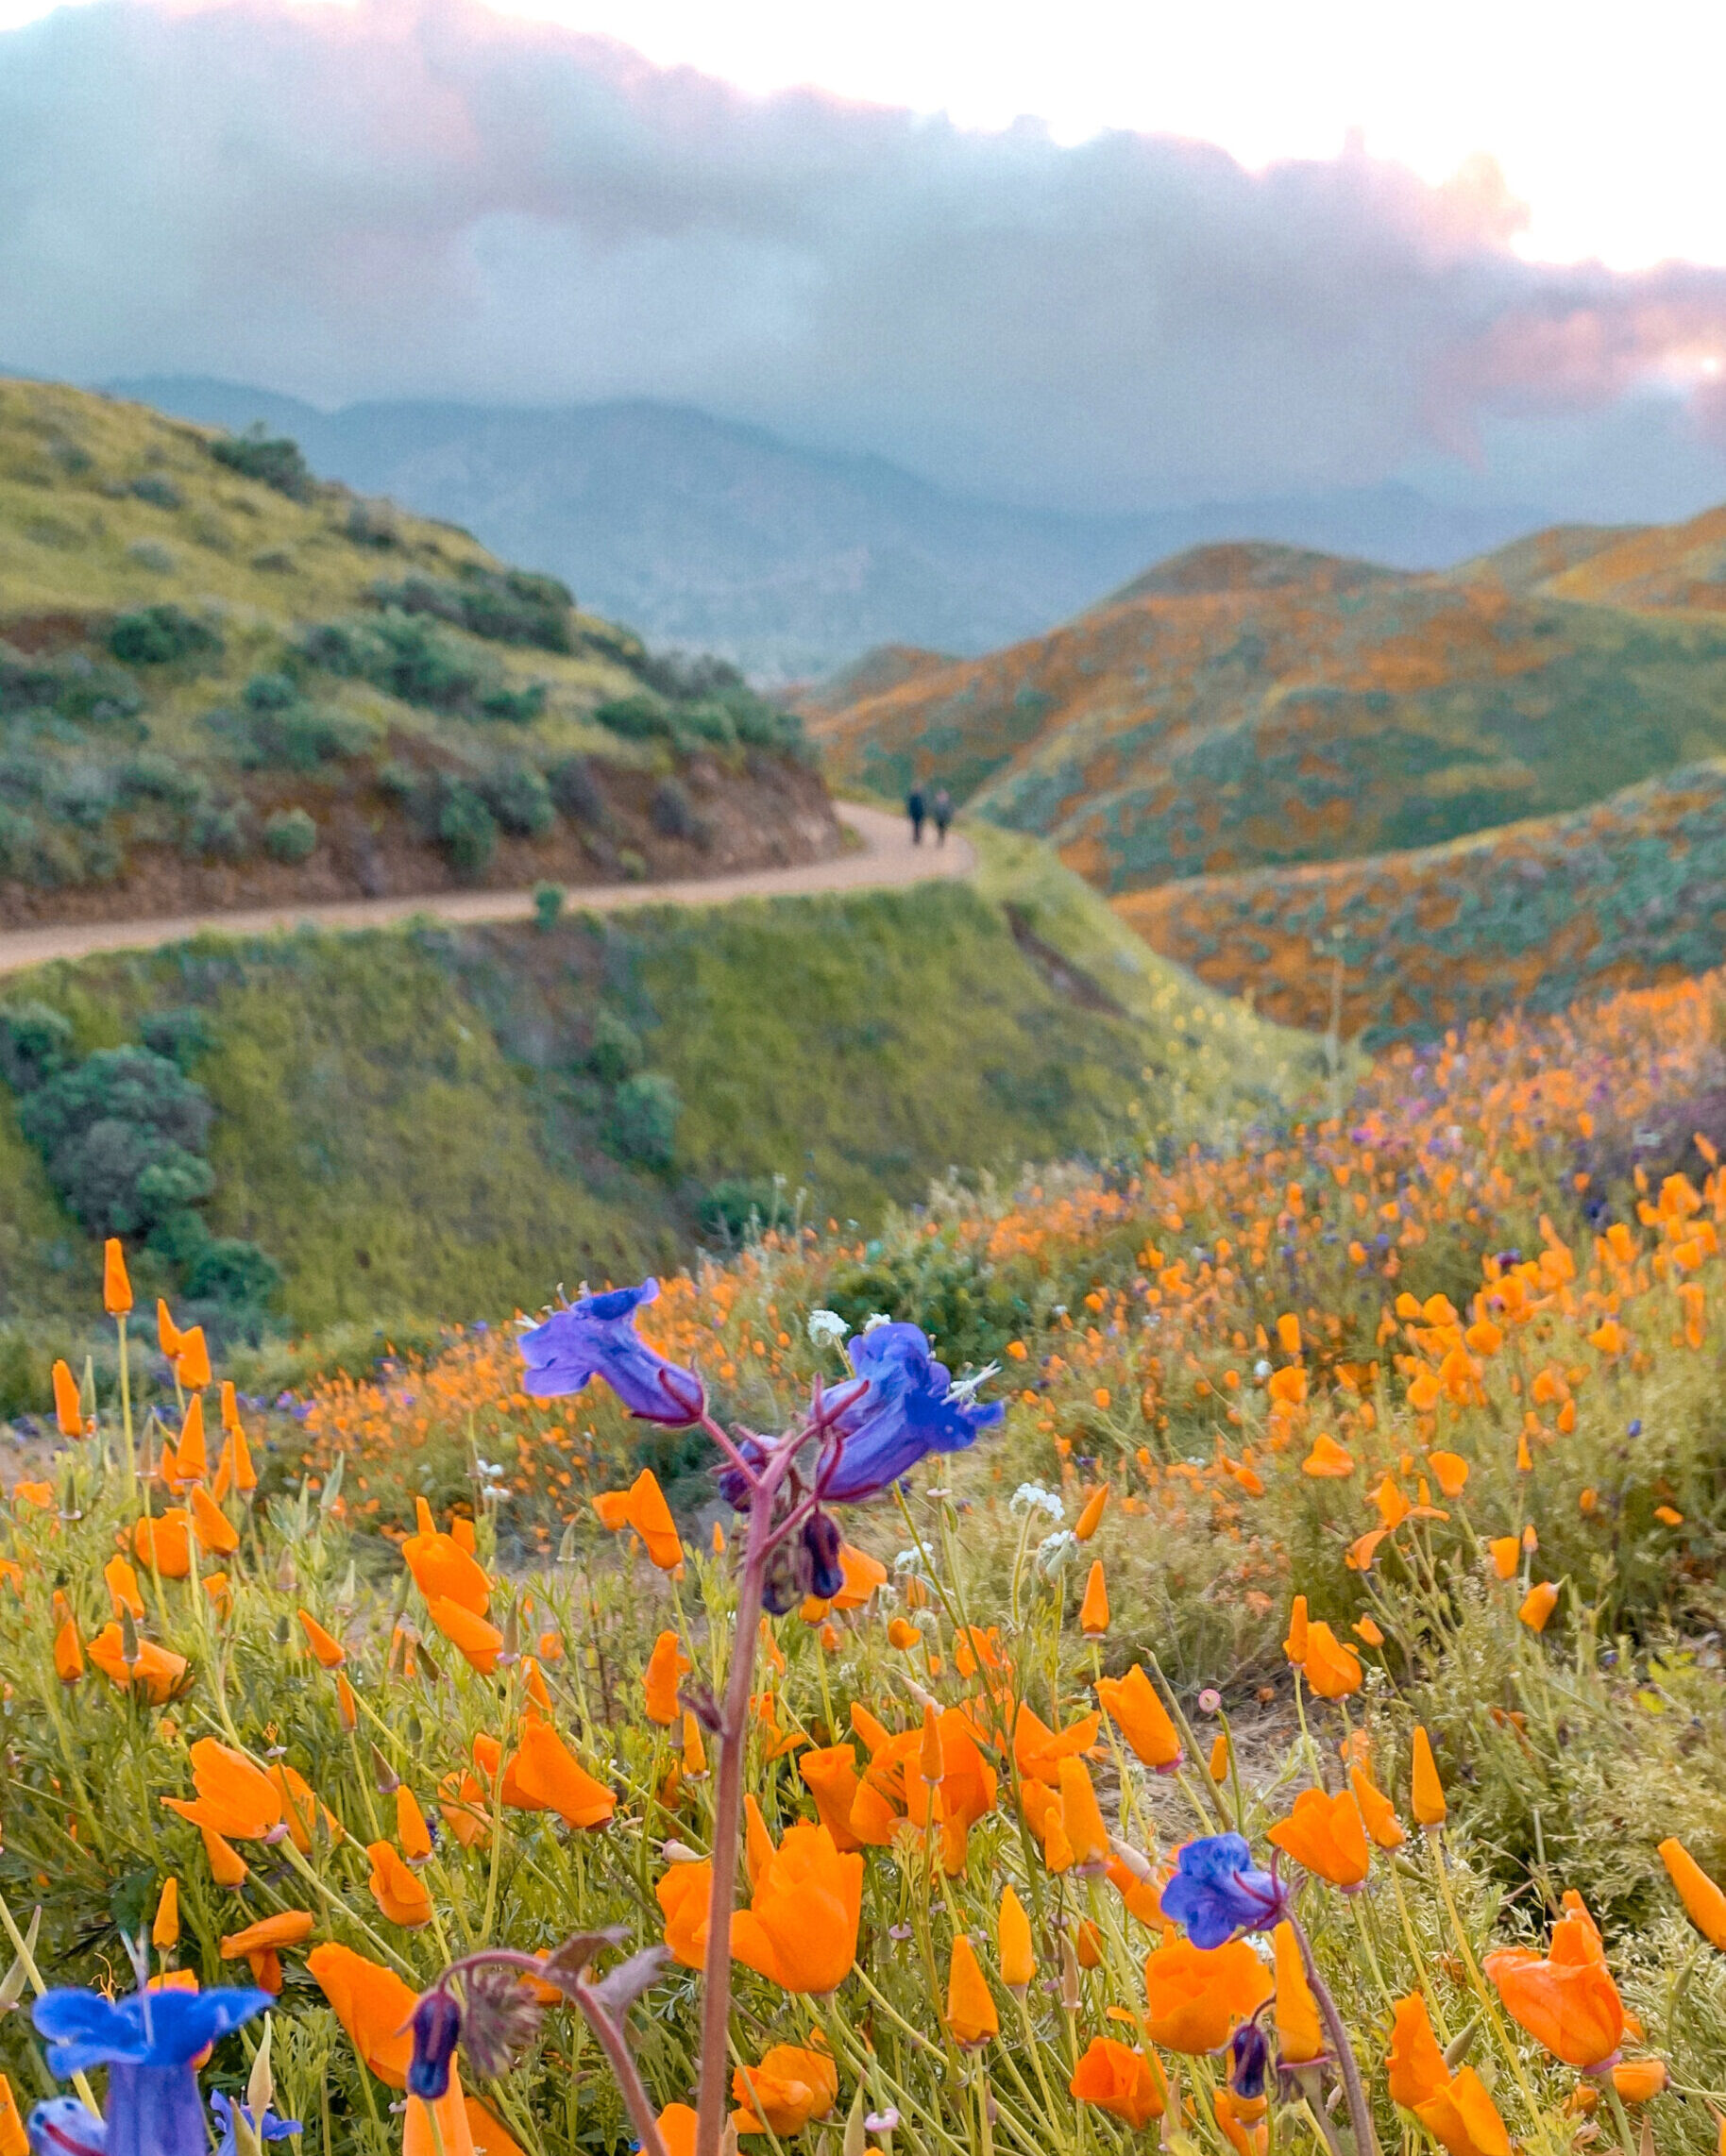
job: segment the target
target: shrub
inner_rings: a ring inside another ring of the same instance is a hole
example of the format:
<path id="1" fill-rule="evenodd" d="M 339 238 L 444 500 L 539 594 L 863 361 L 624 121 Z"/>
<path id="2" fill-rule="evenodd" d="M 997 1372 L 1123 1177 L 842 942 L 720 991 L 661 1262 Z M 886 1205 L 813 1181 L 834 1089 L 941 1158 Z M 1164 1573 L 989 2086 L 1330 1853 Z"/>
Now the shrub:
<path id="1" fill-rule="evenodd" d="M 183 1071 L 189 1070 L 192 1063 L 214 1045 L 214 1038 L 206 1013 L 195 1006 L 178 1006 L 147 1015 L 139 1027 L 144 1045 L 153 1053 L 173 1062 Z"/>
<path id="2" fill-rule="evenodd" d="M 168 511 L 178 511 L 184 506 L 184 497 L 172 482 L 161 475 L 147 474 L 132 481 L 129 490 L 134 497 L 153 506 Z"/>
<path id="3" fill-rule="evenodd" d="M 560 812 L 580 823 L 596 825 L 603 821 L 606 812 L 603 798 L 592 775 L 587 759 L 572 755 L 553 765 L 546 775 L 553 804 Z"/>
<path id="4" fill-rule="evenodd" d="M 250 710 L 261 712 L 275 712 L 286 709 L 299 700 L 300 691 L 291 677 L 279 671 L 267 671 L 254 675 L 248 681 L 244 691 L 244 701 Z"/>
<path id="5" fill-rule="evenodd" d="M 675 777 L 668 777 L 656 787 L 650 805 L 650 817 L 654 827 L 662 835 L 704 845 L 710 841 L 711 831 L 683 785 Z"/>
<path id="6" fill-rule="evenodd" d="M 113 657 L 127 665 L 163 665 L 216 653 L 222 649 L 221 638 L 211 629 L 173 603 L 162 603 L 119 615 L 109 630 L 108 646 Z"/>
<path id="7" fill-rule="evenodd" d="M 206 1238 L 202 1247 L 187 1263 L 184 1275 L 184 1290 L 193 1300 L 212 1302 L 230 1311 L 258 1311 L 267 1306 L 281 1286 L 281 1269 L 254 1242 L 233 1238 Z"/>
<path id="8" fill-rule="evenodd" d="M 535 925 L 541 933 L 549 933 L 556 927 L 563 909 L 565 895 L 562 887 L 546 880 L 535 884 L 533 895 Z"/>
<path id="9" fill-rule="evenodd" d="M 765 1178 L 726 1178 L 711 1187 L 699 1206 L 702 1231 L 733 1244 L 743 1242 L 750 1235 L 786 1224 L 791 1219 L 782 1182 Z"/>
<path id="10" fill-rule="evenodd" d="M 296 443 L 288 437 L 270 436 L 261 421 L 242 435 L 214 440 L 209 445 L 211 455 L 222 465 L 297 501 L 311 499 L 314 484 L 311 470 Z"/>
<path id="11" fill-rule="evenodd" d="M 498 766 L 484 783 L 483 799 L 501 828 L 515 835 L 539 837 L 549 834 L 555 824 L 555 811 L 547 780 L 537 768 L 523 763 Z"/>
<path id="12" fill-rule="evenodd" d="M 135 755 L 120 766 L 117 774 L 117 792 L 123 804 L 147 800 L 156 801 L 185 812 L 204 797 L 205 782 L 171 758 L 155 751 Z"/>
<path id="13" fill-rule="evenodd" d="M 60 664 L 53 707 L 58 716 L 74 724 L 94 727 L 108 732 L 129 731 L 134 738 L 143 738 L 146 730 L 136 721 L 144 700 L 132 678 L 116 666 L 94 665 L 82 653 L 74 653 Z"/>
<path id="14" fill-rule="evenodd" d="M 613 1107 L 613 1134 L 618 1150 L 629 1161 L 662 1171 L 671 1166 L 681 1102 L 675 1083 L 666 1074 L 648 1071 L 631 1077 L 618 1086 Z"/>
<path id="15" fill-rule="evenodd" d="M 0 1007 L 0 1076 L 14 1092 L 26 1095 L 60 1071 L 73 1059 L 73 1029 L 61 1013 L 37 1001 L 28 1000 Z"/>
<path id="16" fill-rule="evenodd" d="M 485 691 L 479 699 L 479 715 L 504 723 L 529 725 L 544 711 L 546 693 L 543 683 L 533 683 L 516 691 L 500 685 Z"/>
<path id="17" fill-rule="evenodd" d="M 669 738 L 673 732 L 671 716 L 664 700 L 651 693 L 639 693 L 621 699 L 612 699 L 601 704 L 592 715 L 596 723 L 624 738 L 633 739 Z"/>
<path id="18" fill-rule="evenodd" d="M 262 829 L 263 847 L 273 859 L 285 864 L 298 864 L 310 857 L 317 843 L 317 826 L 312 816 L 300 806 L 275 811 L 265 819 Z"/>
<path id="19" fill-rule="evenodd" d="M 616 1086 L 640 1070 L 645 1056 L 639 1036 L 618 1013 L 601 1005 L 594 1019 L 588 1058 L 589 1068 L 605 1083 Z"/>
<path id="20" fill-rule="evenodd" d="M 202 1156 L 212 1112 L 207 1094 L 170 1060 L 143 1047 L 99 1051 L 76 1065 L 59 1069 L 24 1094 L 18 1117 L 25 1135 L 42 1154 L 56 1189 L 76 1217 L 93 1234 L 121 1235 L 147 1232 L 159 1218 L 209 1196 L 214 1173 Z"/>
<path id="21" fill-rule="evenodd" d="M 350 502 L 343 527 L 346 536 L 355 544 L 381 550 L 391 549 L 398 545 L 399 536 L 397 515 L 393 503 L 383 499 L 372 500 L 356 498 Z"/>
<path id="22" fill-rule="evenodd" d="M 416 794 L 415 804 L 419 820 L 430 837 L 442 848 L 452 867 L 468 875 L 482 871 L 495 850 L 499 827 L 482 796 L 470 784 L 443 772 L 433 775 Z"/>
<path id="23" fill-rule="evenodd" d="M 415 575 L 398 583 L 374 585 L 371 596 L 378 604 L 411 614 L 431 615 L 484 638 L 567 653 L 572 648 L 569 620 L 573 596 L 558 580 L 519 571 L 494 572 L 467 564 L 454 582 Z"/>
<path id="24" fill-rule="evenodd" d="M 191 856 L 232 860 L 242 858 L 251 848 L 252 827 L 249 804 L 244 801 L 223 803 L 207 800 L 194 808 L 183 839 L 183 851 Z"/>

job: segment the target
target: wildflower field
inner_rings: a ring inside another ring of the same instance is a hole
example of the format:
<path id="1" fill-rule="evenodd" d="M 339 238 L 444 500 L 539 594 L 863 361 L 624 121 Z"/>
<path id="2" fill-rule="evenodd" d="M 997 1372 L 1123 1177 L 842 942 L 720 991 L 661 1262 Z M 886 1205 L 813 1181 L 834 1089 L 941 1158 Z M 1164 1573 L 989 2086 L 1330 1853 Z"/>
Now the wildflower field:
<path id="1" fill-rule="evenodd" d="M 55 1373 L 53 1466 L 9 1493 L 0 1598 L 6 1718 L 0 1966 L 0 2156 L 23 2151 L 568 2152 L 1095 2156 L 1139 2145 L 1224 2155 L 1715 2150 L 1726 2097 L 1726 1705 L 1719 1650 L 1726 981 L 1709 979 L 1386 1053 L 1331 1118 L 1239 1146 L 935 1196 L 871 1239 L 815 1221 L 656 1289 L 547 1279 L 544 1311 L 257 1404 L 224 1384 L 200 1333 L 132 1307 L 125 1251 L 109 1248 L 113 1354 Z"/>

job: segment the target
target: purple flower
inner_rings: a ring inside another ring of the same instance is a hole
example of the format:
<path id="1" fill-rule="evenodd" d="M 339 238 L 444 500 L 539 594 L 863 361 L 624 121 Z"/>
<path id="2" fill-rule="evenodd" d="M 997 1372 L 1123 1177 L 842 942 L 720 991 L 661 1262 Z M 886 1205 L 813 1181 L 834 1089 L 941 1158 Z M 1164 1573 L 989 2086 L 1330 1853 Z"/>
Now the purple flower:
<path id="1" fill-rule="evenodd" d="M 262 2143 L 287 2139 L 304 2131 L 300 2121 L 280 2119 L 267 2107 L 261 2122 L 254 2119 L 249 2105 L 235 2101 L 223 2092 L 215 2091 L 210 2096 L 210 2106 L 224 2130 L 214 2156 L 238 2156 L 238 2138 L 235 2118 L 241 2116 Z"/>
<path id="2" fill-rule="evenodd" d="M 435 2101 L 448 2093 L 451 2064 L 462 2026 L 462 2013 L 453 1996 L 442 1990 L 432 1990 L 420 1997 L 412 2015 L 413 2051 L 406 2078 L 407 2092 L 425 2100 Z"/>
<path id="3" fill-rule="evenodd" d="M 1270 1929 L 1285 1912 L 1285 1894 L 1272 1875 L 1253 1867 L 1248 1842 L 1236 1832 L 1193 1840 L 1179 1850 L 1176 1875 L 1161 1894 L 1162 1912 L 1184 1927 L 1193 1945 L 1207 1951 L 1224 1945 L 1240 1930 Z"/>
<path id="4" fill-rule="evenodd" d="M 1270 2060 L 1268 2040 L 1256 2021 L 1246 2021 L 1234 2031 L 1228 2049 L 1228 2082 L 1233 2093 L 1244 2099 L 1254 2100 L 1263 2096 Z"/>
<path id="5" fill-rule="evenodd" d="M 521 1335 L 519 1344 L 527 1368 L 523 1390 L 536 1398 L 557 1397 L 580 1391 L 596 1374 L 604 1379 L 634 1416 L 670 1426 L 683 1426 L 699 1420 L 705 1405 L 702 1386 L 695 1373 L 666 1361 L 638 1336 L 633 1320 L 636 1308 L 658 1298 L 659 1283 L 651 1277 L 637 1287 L 583 1298 Z"/>
<path id="6" fill-rule="evenodd" d="M 106 2124 L 75 2097 L 59 2097 L 37 2104 L 28 2114 L 25 2131 L 33 2156 L 105 2156 L 107 2135 Z"/>
<path id="7" fill-rule="evenodd" d="M 883 1491 L 918 1464 L 929 1451 L 954 1451 L 969 1447 L 981 1429 L 1000 1422 L 1005 1411 L 1000 1404 L 979 1405 L 965 1392 L 955 1392 L 947 1368 L 931 1356 L 927 1336 L 909 1322 L 881 1324 L 854 1340 L 847 1349 L 854 1369 L 870 1386 L 838 1424 L 843 1440 L 820 1485 L 822 1501 L 854 1502 Z"/>
<path id="8" fill-rule="evenodd" d="M 112 2001 L 93 1991 L 69 1987 L 46 1992 L 32 2010 L 36 2030 L 50 2042 L 46 2062 L 61 2080 L 97 2065 L 109 2068 L 105 2156 L 206 2156 L 208 2142 L 193 2061 L 206 2047 L 274 2004 L 272 1995 L 262 1990 L 228 1987 L 197 1994 L 170 1989 Z M 56 2150 L 54 2134 L 69 2129 L 72 2121 L 45 2122 L 42 2148 Z M 81 2150 L 82 2145 L 75 2137 L 59 2142 L 60 2149 Z"/>

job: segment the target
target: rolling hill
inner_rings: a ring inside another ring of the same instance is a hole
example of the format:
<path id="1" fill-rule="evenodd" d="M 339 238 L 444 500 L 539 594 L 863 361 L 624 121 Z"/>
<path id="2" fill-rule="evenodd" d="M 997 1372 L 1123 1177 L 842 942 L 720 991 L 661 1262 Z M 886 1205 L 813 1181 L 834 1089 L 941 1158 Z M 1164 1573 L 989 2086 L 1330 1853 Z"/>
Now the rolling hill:
<path id="1" fill-rule="evenodd" d="M 632 632 L 578 610 L 556 579 L 511 568 L 465 533 L 316 480 L 287 439 L 227 435 L 57 384 L 0 381 L 0 923 L 8 924 L 435 890 L 456 882 L 602 881 L 822 857 L 840 838 L 797 722 L 749 690 L 733 669 L 656 660 Z"/>
<path id="2" fill-rule="evenodd" d="M 1335 950 L 1344 952 L 1344 1028 L 1379 1038 L 1431 1031 L 1520 1000 L 1552 1005 L 1589 989 L 1718 965 L 1726 948 L 1718 873 L 1726 819 L 1726 509 L 1672 527 L 1555 527 L 1435 575 L 1265 544 L 1199 547 L 1161 563 L 1056 632 L 976 661 L 866 663 L 804 703 L 834 763 L 884 791 L 943 783 L 981 818 L 1046 836 L 1158 949 L 1295 1024 L 1328 1025 Z"/>

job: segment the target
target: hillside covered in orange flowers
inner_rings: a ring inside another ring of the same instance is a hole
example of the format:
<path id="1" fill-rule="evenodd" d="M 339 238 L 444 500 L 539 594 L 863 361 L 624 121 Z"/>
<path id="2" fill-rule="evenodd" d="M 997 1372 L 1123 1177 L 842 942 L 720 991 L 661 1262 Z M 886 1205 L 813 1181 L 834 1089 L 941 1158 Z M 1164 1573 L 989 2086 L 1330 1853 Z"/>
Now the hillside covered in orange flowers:
<path id="1" fill-rule="evenodd" d="M 1554 527 L 1445 573 L 1414 574 L 1269 544 L 1214 545 L 1174 557 L 1050 633 L 975 661 L 885 653 L 807 699 L 806 715 L 838 769 L 889 793 L 943 784 L 976 815 L 1045 836 L 1159 948 L 1235 993 L 1252 986 L 1281 1018 L 1328 1022 L 1337 935 L 1345 942 L 1345 1026 L 1380 1036 L 1427 1030 L 1536 994 L 1554 1007 L 1581 991 L 1706 968 L 1726 952 L 1709 891 L 1716 835 L 1726 842 L 1716 759 L 1726 752 L 1726 508 L 1670 528 Z"/>

